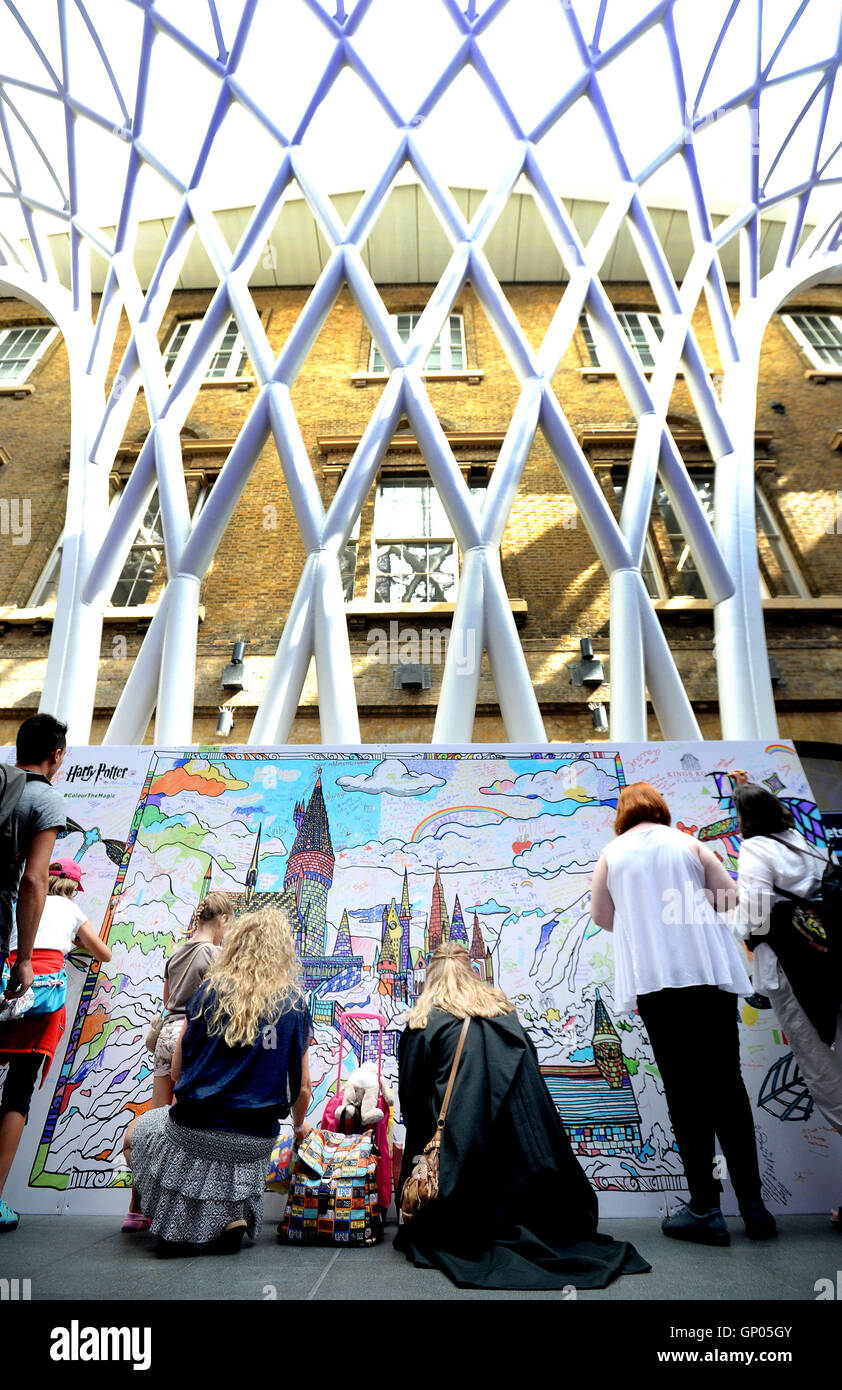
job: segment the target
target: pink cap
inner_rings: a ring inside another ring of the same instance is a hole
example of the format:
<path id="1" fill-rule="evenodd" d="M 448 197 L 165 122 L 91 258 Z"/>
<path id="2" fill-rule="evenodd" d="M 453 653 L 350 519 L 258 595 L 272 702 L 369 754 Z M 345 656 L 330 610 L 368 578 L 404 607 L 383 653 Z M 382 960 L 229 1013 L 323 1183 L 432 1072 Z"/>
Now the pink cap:
<path id="1" fill-rule="evenodd" d="M 49 868 L 49 875 L 56 877 L 62 877 L 74 881 L 82 891 L 82 882 L 80 865 L 74 860 L 69 858 L 62 858 L 51 861 Z"/>

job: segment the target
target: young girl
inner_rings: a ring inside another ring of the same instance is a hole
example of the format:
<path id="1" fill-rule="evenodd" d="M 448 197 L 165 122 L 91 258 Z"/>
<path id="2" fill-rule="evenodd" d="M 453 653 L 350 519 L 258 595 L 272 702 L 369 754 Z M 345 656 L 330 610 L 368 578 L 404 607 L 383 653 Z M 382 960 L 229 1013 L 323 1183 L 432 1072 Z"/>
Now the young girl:
<path id="1" fill-rule="evenodd" d="M 151 1110 L 172 1105 L 174 1082 L 172 1071 L 173 1055 L 186 1021 L 186 1005 L 201 984 L 230 924 L 234 918 L 234 906 L 229 894 L 212 891 L 199 905 L 196 911 L 196 929 L 192 937 L 178 946 L 166 962 L 164 974 L 163 1002 L 167 1016 L 159 1034 L 155 1050 Z M 150 1222 L 139 1210 L 135 1192 L 133 1188 L 130 1208 L 121 1229 L 125 1231 L 147 1230 Z"/>
<path id="2" fill-rule="evenodd" d="M 65 1027 L 65 1009 L 63 1005 L 54 1012 L 0 1023 L 0 1064 L 7 1063 L 9 1067 L 0 1101 L 0 1195 L 21 1139 L 38 1075 L 42 1071 L 42 1085 Z M 111 951 L 99 937 L 81 909 L 73 900 L 76 893 L 82 891 L 80 866 L 73 859 L 58 859 L 50 863 L 48 893 L 36 935 L 32 963 L 36 975 L 52 974 L 62 969 L 66 956 L 76 945 L 101 963 L 111 960 Z M 18 1226 L 19 1217 L 0 1196 L 0 1232 L 12 1231 Z M 13 964 L 16 954 L 17 928 L 12 933 L 9 961 Z"/>

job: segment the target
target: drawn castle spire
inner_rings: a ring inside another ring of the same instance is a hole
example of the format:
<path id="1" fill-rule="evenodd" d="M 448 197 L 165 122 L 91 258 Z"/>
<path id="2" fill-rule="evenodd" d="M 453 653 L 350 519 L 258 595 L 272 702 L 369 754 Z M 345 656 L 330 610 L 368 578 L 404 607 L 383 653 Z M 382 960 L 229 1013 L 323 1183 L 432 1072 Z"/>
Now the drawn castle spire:
<path id="1" fill-rule="evenodd" d="M 427 930 L 426 955 L 430 955 L 450 938 L 450 923 L 444 897 L 444 892 L 438 867 L 436 867 L 429 922 Z"/>
<path id="2" fill-rule="evenodd" d="M 344 909 L 337 933 L 333 954 L 336 956 L 350 957 L 353 953 L 352 948 L 348 915 L 347 909 Z"/>
<path id="3" fill-rule="evenodd" d="M 594 1061 L 602 1076 L 612 1089 L 618 1089 L 622 1086 L 625 1069 L 620 1040 L 597 988 L 596 995 L 593 1040 Z"/>
<path id="4" fill-rule="evenodd" d="M 326 919 L 327 895 L 332 883 L 334 856 L 319 770 L 306 810 L 301 802 L 296 804 L 294 815 L 297 833 L 288 861 L 284 882 L 285 891 L 294 884 L 300 917 L 307 923 L 302 952 L 303 956 L 320 956 L 326 953 Z"/>
<path id="5" fill-rule="evenodd" d="M 468 942 L 467 933 L 463 917 L 463 914 L 458 895 L 458 893 L 455 898 L 449 938 L 451 941 L 460 943 L 467 946 Z"/>

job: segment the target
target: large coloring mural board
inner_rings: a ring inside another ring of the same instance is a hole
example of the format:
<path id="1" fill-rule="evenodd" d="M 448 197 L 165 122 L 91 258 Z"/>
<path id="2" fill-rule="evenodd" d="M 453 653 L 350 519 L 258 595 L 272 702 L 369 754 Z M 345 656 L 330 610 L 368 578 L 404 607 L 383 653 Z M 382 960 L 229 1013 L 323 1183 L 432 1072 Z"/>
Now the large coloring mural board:
<path id="1" fill-rule="evenodd" d="M 5 1195 L 21 1211 L 119 1212 L 127 1205 L 122 1140 L 128 1122 L 149 1103 L 153 1075 L 144 1040 L 149 1020 L 160 1006 L 164 960 L 189 930 L 195 906 L 209 888 L 232 892 L 240 909 L 268 901 L 283 904 L 293 920 L 317 1037 L 311 1055 L 316 1117 L 334 1085 L 341 1016 L 348 1010 L 381 1011 L 386 1021 L 386 1076 L 397 1082 L 396 1039 L 424 979 L 425 956 L 448 936 L 466 943 L 477 971 L 507 991 L 535 1042 L 550 1090 L 606 1214 L 652 1215 L 684 1187 L 659 1077 L 639 1016 L 618 1014 L 614 1006 L 612 939 L 589 916 L 589 879 L 609 837 L 619 788 L 643 777 L 664 793 L 678 828 L 704 839 L 732 869 L 738 847 L 727 771 L 740 766 L 788 801 L 807 837 L 823 843 L 825 833 L 794 750 L 785 744 L 663 743 L 585 746 L 319 749 L 71 748 L 56 784 L 67 801 L 68 827 L 59 847 L 81 863 L 85 890 L 80 901 L 114 953 L 106 966 L 71 957 L 67 1031 L 45 1084 L 36 1098 Z M 824 1211 L 838 1196 L 839 1138 L 811 1102 L 775 1017 L 740 1000 L 744 1072 L 753 1104 L 765 1191 L 773 1211 Z M 351 1025 L 345 1071 L 376 1044 L 358 1025 Z M 723 1209 L 736 1209 L 728 1187 Z"/>

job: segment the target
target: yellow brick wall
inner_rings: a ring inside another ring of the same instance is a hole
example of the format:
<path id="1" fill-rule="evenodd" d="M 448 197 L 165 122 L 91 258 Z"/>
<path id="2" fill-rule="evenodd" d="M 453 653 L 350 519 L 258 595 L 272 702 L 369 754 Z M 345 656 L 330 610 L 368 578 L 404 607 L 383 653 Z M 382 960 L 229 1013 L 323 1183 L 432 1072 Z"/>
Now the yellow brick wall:
<path id="1" fill-rule="evenodd" d="M 530 453 L 502 545 L 503 574 L 510 597 L 526 600 L 527 612 L 520 633 L 550 739 L 593 739 L 587 692 L 570 684 L 568 665 L 578 658 L 578 637 L 591 635 L 599 658 L 608 660 L 608 587 L 591 542 L 540 432 Z M 211 741 L 220 700 L 219 676 L 237 637 L 246 640 L 247 688 L 233 703 L 240 708 L 233 738 L 245 738 L 294 594 L 304 556 L 276 448 L 270 439 L 263 450 L 201 590 L 205 616 L 199 632 L 195 738 Z M 842 456 L 829 442 L 842 421 L 842 380 L 807 381 L 809 362 L 779 317 L 774 317 L 764 338 L 756 428 L 773 431 L 772 470 L 762 472 L 762 485 L 813 595 L 842 595 L 842 511 L 834 528 L 836 496 L 842 504 Z M 31 395 L 0 395 L 0 446 L 10 460 L 0 468 L 0 498 L 29 501 L 32 534 L 26 546 L 0 534 L 0 605 L 24 607 L 63 528 L 70 412 L 66 351 L 58 338 L 30 375 Z M 330 503 L 349 452 L 320 452 L 320 438 L 360 435 L 383 390 L 382 383 L 353 384 L 352 374 L 367 371 L 369 337 L 358 308 L 347 289 L 338 298 L 291 393 L 323 501 Z M 782 735 L 818 738 L 840 737 L 842 658 L 838 612 L 768 614 L 766 635 L 783 679 L 777 690 Z M 520 388 L 481 306 L 468 286 L 454 307 L 465 319 L 468 366 L 482 376 L 477 382 L 427 379 L 430 400 L 445 430 L 505 433 Z M 393 667 L 372 662 L 366 633 L 388 623 L 376 611 L 351 623 L 351 643 L 363 737 L 367 742 L 430 740 L 442 669 L 434 664 L 430 692 L 395 692 Z M 614 378 L 587 379 L 585 345 L 577 332 L 557 375 L 554 386 L 575 431 L 634 428 L 630 407 Z M 0 715 L 7 730 L 37 707 L 49 638 L 29 625 L 8 625 L 0 641 Z M 718 734 L 711 614 L 670 615 L 661 619 L 705 733 Z M 234 440 L 256 399 L 256 386 L 243 383 L 201 388 L 183 432 L 194 441 Z M 93 738 L 101 736 L 143 635 L 135 621 L 104 627 Z M 532 345 L 539 346 L 559 302 L 558 285 L 510 285 L 505 291 Z M 273 351 L 279 353 L 307 298 L 307 291 L 254 291 Z M 486 660 L 481 677 L 475 738 L 499 742 L 504 733 Z M 318 741 L 317 690 L 312 668 L 292 740 Z M 210 292 L 177 293 L 159 337 L 165 345 L 179 318 L 204 312 Z M 356 598 L 365 598 L 373 516 L 373 489 L 362 515 Z M 678 381 L 669 411 L 676 429 L 699 430 L 688 389 Z M 429 287 L 385 288 L 386 306 L 393 312 L 423 307 Z M 620 307 L 657 308 L 647 286 L 611 285 L 612 300 Z M 802 306 L 842 312 L 842 287 L 822 286 L 801 295 Z M 711 325 L 702 306 L 696 315 L 697 336 L 713 373 L 720 369 Z M 142 391 L 131 412 L 122 442 L 139 444 L 149 425 Z M 198 490 L 197 470 L 219 467 L 219 453 L 186 455 L 191 504 Z M 34 308 L 0 300 L 0 326 L 39 318 Z M 458 450 L 458 461 L 493 463 L 494 448 Z M 419 612 L 402 626 L 447 628 L 450 621 Z M 129 334 L 124 321 L 111 368 L 116 374 Z M 596 474 L 616 515 L 608 471 Z M 663 559 L 669 554 L 662 527 L 652 528 Z M 387 464 L 401 465 L 407 456 L 389 454 Z M 611 700 L 607 684 L 597 698 Z M 160 592 L 162 573 L 149 598 Z"/>

